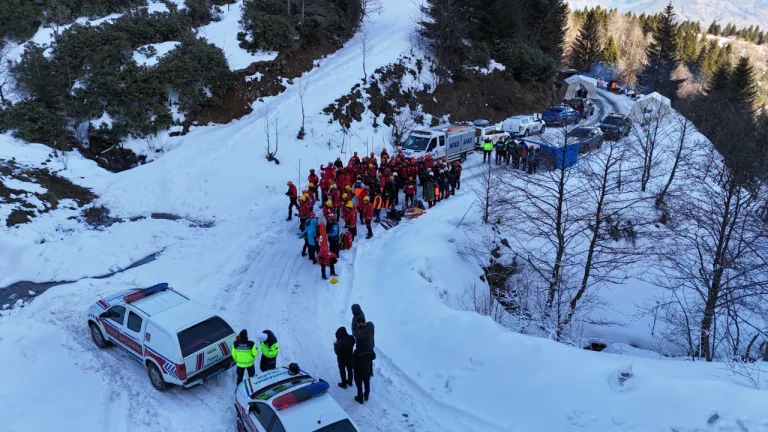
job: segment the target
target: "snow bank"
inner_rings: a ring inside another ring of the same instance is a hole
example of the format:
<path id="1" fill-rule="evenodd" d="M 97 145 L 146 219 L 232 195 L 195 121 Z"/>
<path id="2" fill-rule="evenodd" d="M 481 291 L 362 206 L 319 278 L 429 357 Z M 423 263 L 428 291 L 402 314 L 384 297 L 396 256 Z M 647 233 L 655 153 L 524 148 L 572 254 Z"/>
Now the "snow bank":
<path id="1" fill-rule="evenodd" d="M 148 8 L 147 8 L 149 13 L 162 12 L 168 12 L 169 10 L 165 3 L 160 1 L 150 1 L 148 4 Z"/>
<path id="2" fill-rule="evenodd" d="M 176 41 L 165 42 L 145 45 L 137 49 L 133 54 L 133 59 L 140 65 L 150 67 L 156 66 L 161 58 L 177 47 L 181 43 Z M 154 48 L 156 54 L 149 56 L 141 52 L 153 48 Z"/>
<path id="3" fill-rule="evenodd" d="M 37 184 L 33 183 L 10 178 L 4 178 L 0 177 L 0 183 L 2 183 L 8 188 L 12 189 L 25 191 L 33 193 L 39 193 L 41 194 L 46 192 L 46 189 Z"/>
<path id="4" fill-rule="evenodd" d="M 111 115 L 110 115 L 105 111 L 100 118 L 96 119 L 90 121 L 90 124 L 95 128 L 100 128 L 102 124 L 105 124 L 107 128 L 111 129 L 113 124 L 113 119 Z"/>
<path id="5" fill-rule="evenodd" d="M 8 372 L 0 389 L 0 397 L 3 407 L 3 431 L 55 430 L 90 431 L 109 429 L 109 413 L 94 409 L 110 399 L 107 387 L 99 375 L 87 370 L 95 365 L 86 365 L 87 357 L 72 358 L 72 350 L 80 350 L 73 342 L 73 336 L 64 329 L 48 324 L 30 321 L 17 326 L 7 325 L 0 326 L 0 363 Z M 36 407 L 37 415 L 30 415 L 30 407 Z M 38 352 L 38 347 L 46 347 L 45 352 Z M 120 427 L 112 430 L 127 430 Z"/>
<path id="6" fill-rule="evenodd" d="M 703 426 L 713 412 L 727 413 L 735 418 L 768 419 L 764 409 L 768 394 L 712 379 L 724 373 L 718 365 L 632 358 L 632 378 L 622 385 L 617 382 L 618 371 L 627 369 L 627 357 L 596 353 L 514 333 L 500 326 L 487 317 L 454 308 L 454 301 L 471 283 L 480 283 L 478 265 L 460 257 L 464 230 L 455 228 L 458 211 L 469 203 L 456 197 L 432 210 L 413 223 L 406 223 L 383 235 L 379 241 L 360 245 L 356 256 L 354 285 L 358 287 L 349 302 L 360 303 L 368 319 L 376 325 L 377 364 L 398 369 L 434 399 L 468 416 L 477 418 L 500 430 L 562 431 L 577 430 L 621 431 L 630 430 L 664 430 Z"/>
<path id="7" fill-rule="evenodd" d="M 241 31 L 239 23 L 241 16 L 241 9 L 243 0 L 238 0 L 237 2 L 230 5 L 221 6 L 222 12 L 220 21 L 213 22 L 205 26 L 200 27 L 197 31 L 198 36 L 202 37 L 223 50 L 231 70 L 238 70 L 247 68 L 253 62 L 274 60 L 277 56 L 278 52 L 261 52 L 253 54 L 241 48 L 237 39 L 237 33 Z"/>

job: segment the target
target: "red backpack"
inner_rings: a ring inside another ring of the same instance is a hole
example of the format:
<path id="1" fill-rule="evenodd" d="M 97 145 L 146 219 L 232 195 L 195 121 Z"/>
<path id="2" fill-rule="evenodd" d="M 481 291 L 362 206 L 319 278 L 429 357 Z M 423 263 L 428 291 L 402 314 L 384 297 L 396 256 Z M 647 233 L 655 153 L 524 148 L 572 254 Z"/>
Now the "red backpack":
<path id="1" fill-rule="evenodd" d="M 353 237 L 351 233 L 350 232 L 346 232 L 342 237 L 342 249 L 347 250 L 351 249 L 353 241 Z"/>

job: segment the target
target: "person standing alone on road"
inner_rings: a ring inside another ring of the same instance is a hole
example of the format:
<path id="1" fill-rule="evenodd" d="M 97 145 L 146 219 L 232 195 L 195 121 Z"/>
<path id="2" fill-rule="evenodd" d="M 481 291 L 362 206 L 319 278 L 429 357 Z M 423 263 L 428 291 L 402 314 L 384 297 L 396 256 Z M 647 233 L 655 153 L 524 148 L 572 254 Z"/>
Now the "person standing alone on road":
<path id="1" fill-rule="evenodd" d="M 353 336 L 349 335 L 345 327 L 339 327 L 336 332 L 336 340 L 334 343 L 334 351 L 336 355 L 341 381 L 338 386 L 345 389 L 353 385 L 354 369 L 354 352 L 355 339 Z"/>
<path id="2" fill-rule="evenodd" d="M 289 197 L 290 203 L 289 201 L 288 216 L 286 221 L 292 221 L 293 209 L 295 206 L 298 210 L 297 194 L 297 190 L 296 186 L 290 181 L 287 182 L 288 187 L 288 191 L 284 194 Z"/>
<path id="3" fill-rule="evenodd" d="M 258 339 L 260 342 L 261 353 L 260 366 L 260 370 L 263 372 L 270 370 L 276 369 L 277 356 L 279 352 L 279 347 L 275 334 L 270 330 L 265 330 L 259 335 Z"/>
<path id="4" fill-rule="evenodd" d="M 231 348 L 232 355 L 237 367 L 236 376 L 237 374 L 237 386 L 242 382 L 245 371 L 248 371 L 249 378 L 255 376 L 254 360 L 258 354 L 258 349 L 253 341 L 248 340 L 247 330 L 242 329 Z"/>

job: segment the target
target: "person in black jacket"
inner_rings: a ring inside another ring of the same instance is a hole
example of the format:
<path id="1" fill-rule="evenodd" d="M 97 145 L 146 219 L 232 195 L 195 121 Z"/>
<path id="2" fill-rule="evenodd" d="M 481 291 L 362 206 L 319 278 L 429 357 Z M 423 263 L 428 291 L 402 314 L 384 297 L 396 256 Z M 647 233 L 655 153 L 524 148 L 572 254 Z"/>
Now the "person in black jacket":
<path id="1" fill-rule="evenodd" d="M 354 355 L 353 353 L 355 342 L 354 336 L 349 335 L 345 327 L 339 327 L 335 333 L 336 339 L 334 343 L 334 351 L 336 355 L 341 381 L 338 386 L 345 389 L 353 385 L 354 369 Z"/>
<path id="2" fill-rule="evenodd" d="M 352 334 L 356 339 L 357 335 L 358 323 L 358 318 L 361 317 L 365 320 L 365 316 L 359 304 L 352 304 L 351 309 L 353 315 L 351 327 Z"/>
<path id="3" fill-rule="evenodd" d="M 357 395 L 355 399 L 358 403 L 362 404 L 369 399 L 370 391 L 370 380 L 373 373 L 373 360 L 375 359 L 374 344 L 374 323 L 366 322 L 364 317 L 361 316 L 357 318 L 358 331 L 357 334 L 357 346 L 354 352 L 354 378 L 357 389 Z"/>

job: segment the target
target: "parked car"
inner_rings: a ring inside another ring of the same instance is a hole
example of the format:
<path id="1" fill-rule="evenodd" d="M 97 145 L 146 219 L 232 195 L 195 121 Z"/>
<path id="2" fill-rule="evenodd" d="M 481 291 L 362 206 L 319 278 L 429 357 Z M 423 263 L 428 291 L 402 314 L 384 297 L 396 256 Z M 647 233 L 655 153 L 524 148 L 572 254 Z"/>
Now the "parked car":
<path id="1" fill-rule="evenodd" d="M 581 116 L 578 111 L 567 105 L 553 106 L 543 113 L 542 118 L 546 125 L 558 125 L 560 126 L 568 124 L 576 124 L 581 120 Z"/>
<path id="2" fill-rule="evenodd" d="M 622 137 L 628 136 L 631 130 L 631 121 L 626 114 L 611 113 L 604 118 L 599 125 L 600 130 L 602 131 L 605 139 L 619 139 Z"/>
<path id="3" fill-rule="evenodd" d="M 568 132 L 568 143 L 578 141 L 579 145 L 579 153 L 584 153 L 601 147 L 604 139 L 601 131 L 598 127 L 584 126 L 580 126 Z"/>
<path id="4" fill-rule="evenodd" d="M 487 120 L 476 120 L 472 123 L 475 130 L 475 142 L 474 144 L 475 150 L 481 150 L 482 144 L 485 140 L 487 138 L 495 143 L 500 138 L 504 139 L 510 136 L 510 133 L 504 131 L 502 125 L 496 124 L 492 124 Z"/>
<path id="5" fill-rule="evenodd" d="M 167 390 L 169 383 L 187 388 L 201 384 L 234 366 L 230 350 L 235 340 L 235 333 L 230 325 L 211 311 L 169 287 L 166 282 L 146 288 L 136 288 L 122 291 L 98 301 L 89 308 L 87 322 L 93 342 L 100 348 L 106 348 L 113 344 L 129 354 L 130 358 L 138 361 L 147 368 L 150 383 L 159 391 Z"/>
<path id="6" fill-rule="evenodd" d="M 594 104 L 590 99 L 586 98 L 573 98 L 567 101 L 568 105 L 570 106 L 581 114 L 582 118 L 586 119 L 590 117 L 594 114 L 595 109 Z"/>
<path id="7" fill-rule="evenodd" d="M 261 373 L 242 382 L 236 389 L 234 403 L 237 416 L 237 432 L 271 432 L 275 431 L 288 432 L 357 432 L 357 428 L 342 408 L 328 392 L 329 384 L 321 379 L 314 378 L 294 364 L 287 368 L 283 367 Z"/>
<path id="8" fill-rule="evenodd" d="M 538 133 L 540 134 L 545 132 L 546 126 L 540 114 L 534 114 L 530 115 L 519 115 L 508 118 L 502 124 L 503 131 L 508 133 L 515 137 L 526 137 L 530 135 Z"/>

